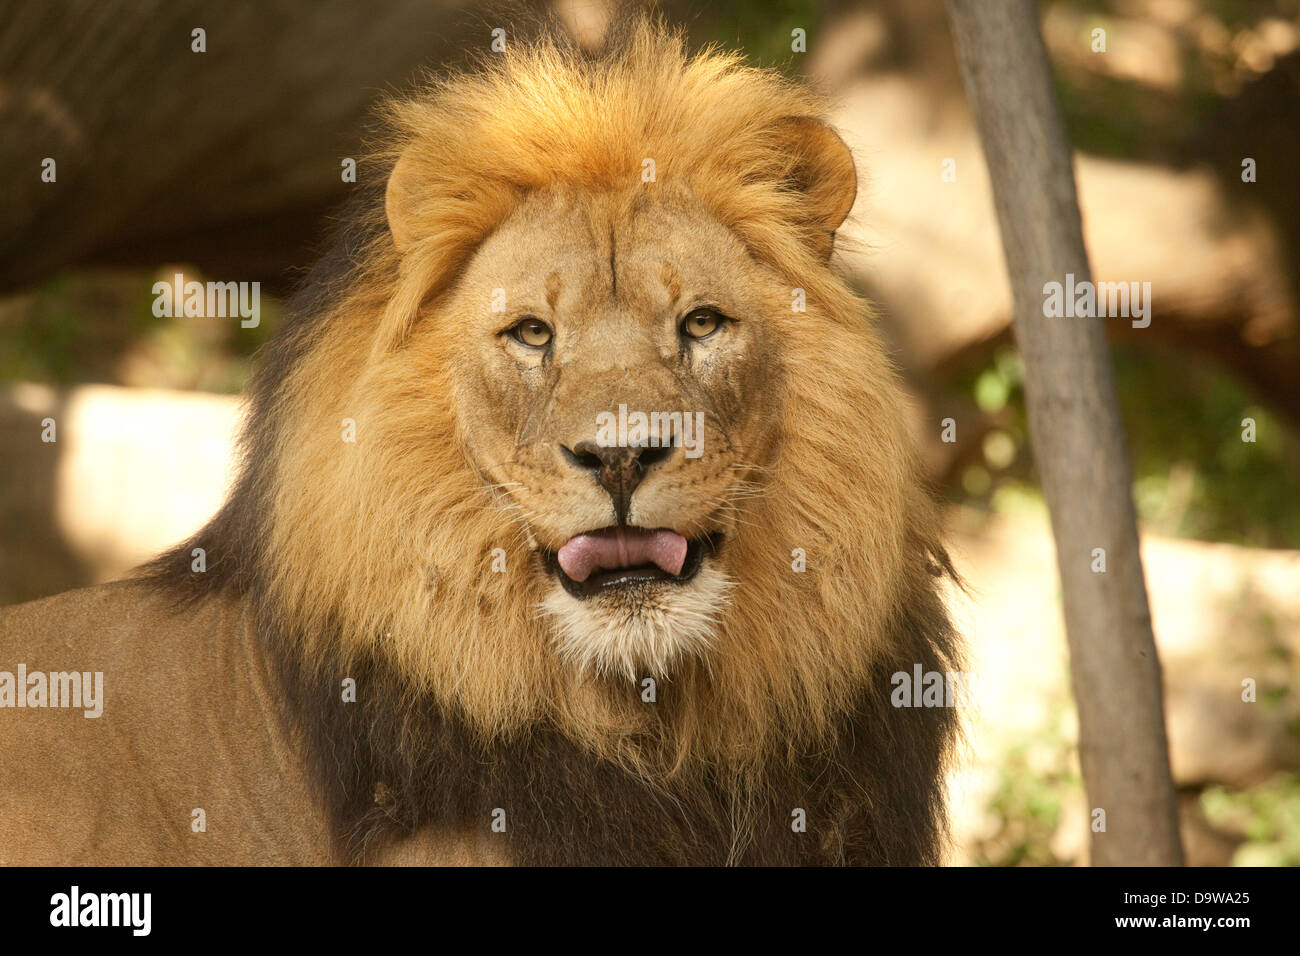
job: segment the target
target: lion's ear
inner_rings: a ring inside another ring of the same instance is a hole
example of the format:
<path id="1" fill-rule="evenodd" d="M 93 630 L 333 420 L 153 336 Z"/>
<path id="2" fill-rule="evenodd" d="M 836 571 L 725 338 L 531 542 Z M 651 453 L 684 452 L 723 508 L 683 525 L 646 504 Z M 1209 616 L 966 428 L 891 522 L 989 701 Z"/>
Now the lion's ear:
<path id="1" fill-rule="evenodd" d="M 403 258 L 397 285 L 390 298 L 375 347 L 382 352 L 397 348 L 404 342 L 414 322 L 421 303 L 434 281 L 440 260 L 435 254 L 414 262 L 412 258 Z M 415 165 L 408 154 L 403 154 L 397 161 L 387 181 L 385 197 L 385 214 L 394 244 L 399 254 L 405 253 L 413 243 L 414 237 Z"/>
<path id="2" fill-rule="evenodd" d="M 406 154 L 400 157 L 388 179 L 385 197 L 385 212 L 391 234 L 398 252 L 403 252 L 411 244 L 412 236 L 410 207 L 413 194 L 413 164 Z"/>
<path id="3" fill-rule="evenodd" d="M 788 178 L 792 186 L 806 198 L 803 207 L 806 214 L 806 223 L 818 237 L 818 251 L 824 259 L 830 255 L 834 233 L 844 221 L 853 206 L 857 191 L 857 174 L 851 151 L 837 133 L 821 121 L 807 117 L 787 117 L 779 122 L 776 132 L 781 148 L 793 158 L 794 166 Z"/>

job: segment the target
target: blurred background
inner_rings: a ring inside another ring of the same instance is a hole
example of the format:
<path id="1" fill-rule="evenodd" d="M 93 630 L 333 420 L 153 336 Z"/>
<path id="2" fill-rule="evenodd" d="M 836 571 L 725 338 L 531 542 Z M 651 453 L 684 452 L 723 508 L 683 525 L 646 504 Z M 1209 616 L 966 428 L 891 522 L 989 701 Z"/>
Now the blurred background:
<path id="1" fill-rule="evenodd" d="M 218 507 L 230 478 L 239 393 L 293 286 L 323 248 L 333 214 L 356 186 L 341 171 L 364 148 L 372 102 L 409 84 L 421 68 L 454 65 L 513 17 L 459 2 L 271 0 L 258 3 L 3 0 L 0 12 L 0 424 L 0 604 L 22 601 L 117 577 L 195 529 Z M 1300 864 L 1300 197 L 1300 0 L 1050 0 L 1039 7 L 1073 145 L 1083 221 L 1096 281 L 1150 281 L 1154 308 L 1149 329 L 1107 322 L 1129 439 L 1155 632 L 1165 671 L 1167 720 L 1189 864 Z M 1086 864 L 1087 823 L 1053 549 L 1027 435 L 1009 296 L 985 169 L 964 97 L 940 0 L 662 2 L 659 7 L 698 44 L 714 42 L 823 86 L 838 102 L 835 123 L 855 151 L 864 178 L 840 256 L 855 286 L 869 298 L 914 399 L 909 410 L 932 483 L 947 503 L 952 550 L 971 592 L 951 596 L 982 687 L 952 780 L 956 864 Z M 261 325 L 244 330 L 236 319 L 155 317 L 152 284 L 179 271 L 189 279 L 262 283 Z M 594 43 L 611 15 L 601 0 L 562 0 L 550 5 L 577 35 Z M 956 442 L 940 441 L 942 419 L 956 420 Z M 57 442 L 41 441 L 44 419 L 56 420 Z M 1242 701 L 1243 679 L 1256 681 L 1257 701 Z M 43 180 L 44 159 L 56 159 L 54 182 Z M 1244 159 L 1254 159 L 1255 182 L 1243 182 Z M 1254 442 L 1243 441 L 1243 420 L 1254 421 Z"/>

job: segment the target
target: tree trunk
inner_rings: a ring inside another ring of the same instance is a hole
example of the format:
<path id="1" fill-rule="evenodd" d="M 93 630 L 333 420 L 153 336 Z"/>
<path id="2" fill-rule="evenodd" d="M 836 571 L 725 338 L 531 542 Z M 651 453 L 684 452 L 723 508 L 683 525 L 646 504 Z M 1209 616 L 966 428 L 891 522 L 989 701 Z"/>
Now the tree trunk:
<path id="1" fill-rule="evenodd" d="M 1079 751 L 1092 822 L 1091 860 L 1098 865 L 1180 865 L 1182 856 L 1163 716 L 1161 672 L 1152 634 L 1131 495 L 1131 478 L 1102 319 L 1045 317 L 1044 284 L 1073 274 L 1075 283 L 1091 279 L 1075 191 L 1070 153 L 1032 0 L 947 0 L 961 70 L 983 143 L 1014 301 L 1014 332 L 1023 360 L 1031 438 L 1054 533 L 1079 721 Z"/>

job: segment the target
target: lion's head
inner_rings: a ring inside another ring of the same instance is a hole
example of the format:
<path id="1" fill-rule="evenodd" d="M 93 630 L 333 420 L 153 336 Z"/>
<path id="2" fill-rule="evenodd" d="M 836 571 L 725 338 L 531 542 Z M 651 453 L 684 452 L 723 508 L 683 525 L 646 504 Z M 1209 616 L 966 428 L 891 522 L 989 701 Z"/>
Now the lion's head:
<path id="1" fill-rule="evenodd" d="M 585 58 L 544 42 L 488 57 L 478 70 L 441 80 L 391 108 L 385 196 L 342 281 L 317 288 L 304 322 L 286 331 L 258 382 L 245 478 L 230 507 L 258 512 L 257 530 L 226 549 L 271 621 L 308 661 L 384 660 L 411 694 L 429 694 L 488 739 L 544 722 L 599 753 L 647 765 L 746 762 L 827 730 L 861 690 L 908 605 L 933 590 L 934 517 L 915 480 L 898 383 L 862 305 L 830 267 L 834 234 L 852 206 L 858 183 L 849 149 L 824 122 L 825 105 L 805 89 L 721 52 L 687 56 L 680 39 L 644 23 L 607 55 Z"/>

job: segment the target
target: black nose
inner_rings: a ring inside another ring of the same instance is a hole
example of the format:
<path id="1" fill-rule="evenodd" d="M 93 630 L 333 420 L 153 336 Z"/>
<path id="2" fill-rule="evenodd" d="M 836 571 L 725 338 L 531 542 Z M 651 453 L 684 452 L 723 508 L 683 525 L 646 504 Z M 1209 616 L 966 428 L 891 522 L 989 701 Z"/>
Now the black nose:
<path id="1" fill-rule="evenodd" d="M 571 449 L 561 445 L 564 456 L 571 464 L 593 473 L 599 483 L 610 495 L 613 500 L 618 523 L 625 524 L 633 492 L 641 482 L 647 470 L 670 455 L 672 447 L 602 446 L 592 441 L 581 441 Z"/>

